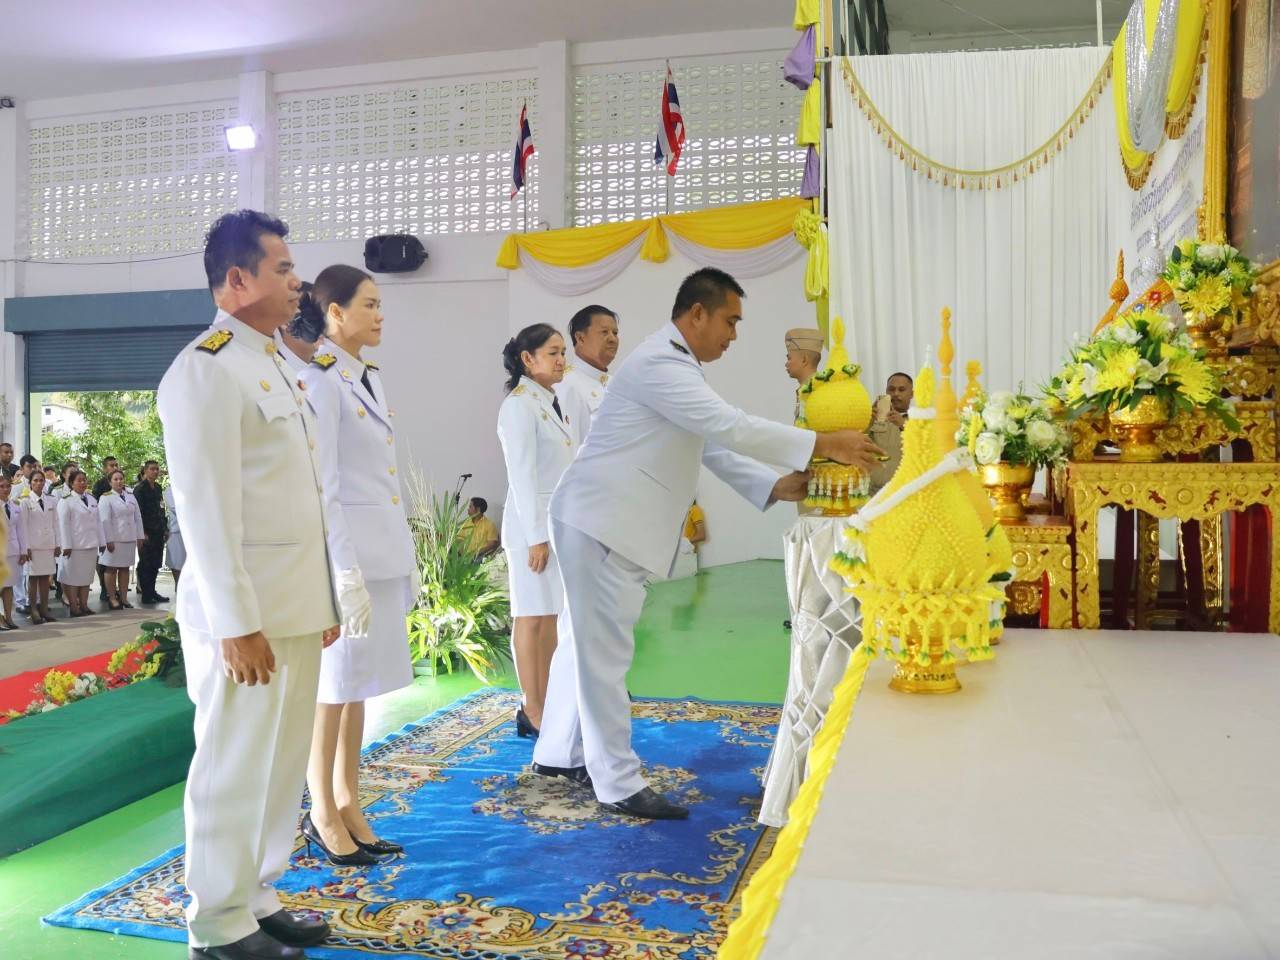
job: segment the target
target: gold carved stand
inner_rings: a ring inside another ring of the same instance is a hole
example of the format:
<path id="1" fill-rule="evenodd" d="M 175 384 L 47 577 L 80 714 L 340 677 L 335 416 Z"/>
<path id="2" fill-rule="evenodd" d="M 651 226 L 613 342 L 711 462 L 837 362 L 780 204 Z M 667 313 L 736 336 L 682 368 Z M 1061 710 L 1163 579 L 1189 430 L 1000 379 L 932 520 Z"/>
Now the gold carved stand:
<path id="1" fill-rule="evenodd" d="M 1042 583 L 1047 579 L 1048 601 L 1048 628 L 1053 629 L 1070 629 L 1072 624 L 1073 564 L 1070 544 L 1071 524 L 1065 517 L 1039 514 L 1027 516 L 1020 521 L 1003 523 L 1003 529 L 1011 542 L 1014 571 L 1013 581 L 1007 587 L 1010 611 L 1021 615 L 1040 614 Z"/>

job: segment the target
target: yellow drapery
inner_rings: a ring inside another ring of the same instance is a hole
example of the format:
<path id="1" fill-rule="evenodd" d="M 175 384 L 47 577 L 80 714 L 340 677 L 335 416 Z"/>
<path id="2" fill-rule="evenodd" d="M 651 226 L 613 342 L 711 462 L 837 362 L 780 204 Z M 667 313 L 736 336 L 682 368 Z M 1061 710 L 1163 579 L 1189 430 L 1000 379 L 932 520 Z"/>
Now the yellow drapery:
<path id="1" fill-rule="evenodd" d="M 643 220 L 561 229 L 528 234 L 509 234 L 503 242 L 496 261 L 498 266 L 507 269 L 518 269 L 520 255 L 530 256 L 550 266 L 572 268 L 591 264 L 619 251 L 640 237 L 645 236 L 640 257 L 651 262 L 664 262 L 670 254 L 666 231 L 670 231 L 690 242 L 715 249 L 730 250 L 752 249 L 775 241 L 791 233 L 797 212 L 809 205 L 809 200 L 793 197 L 659 216 Z"/>
<path id="2" fill-rule="evenodd" d="M 1174 139 L 1182 136 L 1193 109 L 1201 72 L 1203 39 L 1205 31 L 1205 10 L 1203 2 L 1180 2 L 1175 37 L 1174 61 L 1166 101 L 1166 134 Z M 1130 186 L 1139 189 L 1147 178 L 1154 155 L 1138 150 L 1134 145 L 1127 114 L 1127 88 L 1125 83 L 1127 26 L 1122 26 L 1112 49 L 1114 83 L 1113 94 L 1120 151 Z M 1149 52 L 1153 39 L 1161 0 L 1144 0 L 1146 43 Z"/>
<path id="3" fill-rule="evenodd" d="M 834 690 L 832 704 L 809 751 L 807 776 L 788 812 L 789 821 L 778 835 L 772 855 L 756 873 L 743 892 L 740 916 L 732 923 L 717 955 L 718 960 L 752 960 L 759 956 L 787 883 L 794 871 L 845 733 L 872 658 L 863 654 L 860 649 L 855 651 L 843 678 Z"/>
<path id="4" fill-rule="evenodd" d="M 820 19 L 820 0 L 797 0 L 795 7 L 795 12 L 793 20 L 793 28 L 798 31 L 802 31 L 812 24 L 818 23 Z"/>

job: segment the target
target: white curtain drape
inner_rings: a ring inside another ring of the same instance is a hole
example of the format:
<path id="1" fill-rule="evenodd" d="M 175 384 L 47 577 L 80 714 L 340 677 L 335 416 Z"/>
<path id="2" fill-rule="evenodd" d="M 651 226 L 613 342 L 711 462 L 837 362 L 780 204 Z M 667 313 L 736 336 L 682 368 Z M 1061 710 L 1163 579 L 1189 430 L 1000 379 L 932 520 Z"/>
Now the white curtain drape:
<path id="1" fill-rule="evenodd" d="M 929 345 L 937 345 L 940 308 L 951 307 L 960 392 L 965 360 L 981 360 L 986 389 L 1035 388 L 1054 371 L 1075 333 L 1088 333 L 1108 306 L 1107 291 L 1124 237 L 1117 209 L 1128 209 L 1128 190 L 1119 161 L 1110 92 L 1100 97 L 1091 116 L 1059 155 L 1027 179 L 996 190 L 974 191 L 945 187 L 914 171 L 887 148 L 853 100 L 842 78 L 831 92 L 834 127 L 830 134 L 829 201 L 832 314 L 845 317 L 851 356 L 865 367 L 864 379 L 874 394 L 891 372 L 917 370 Z M 1020 159 L 1055 133 L 1087 91 L 1109 50 L 1091 48 L 863 57 L 850 63 L 877 109 L 906 141 L 934 160 L 963 169 L 991 168 Z"/>

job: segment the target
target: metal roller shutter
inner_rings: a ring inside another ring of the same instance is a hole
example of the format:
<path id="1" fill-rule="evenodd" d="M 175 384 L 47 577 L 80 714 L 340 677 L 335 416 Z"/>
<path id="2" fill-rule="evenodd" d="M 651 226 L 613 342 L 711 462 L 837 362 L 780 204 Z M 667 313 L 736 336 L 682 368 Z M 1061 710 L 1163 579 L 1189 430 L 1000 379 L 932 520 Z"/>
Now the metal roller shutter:
<path id="1" fill-rule="evenodd" d="M 125 329 L 34 332 L 26 334 L 27 391 L 31 393 L 62 391 L 155 390 L 175 355 L 206 327 L 200 326 Z"/>

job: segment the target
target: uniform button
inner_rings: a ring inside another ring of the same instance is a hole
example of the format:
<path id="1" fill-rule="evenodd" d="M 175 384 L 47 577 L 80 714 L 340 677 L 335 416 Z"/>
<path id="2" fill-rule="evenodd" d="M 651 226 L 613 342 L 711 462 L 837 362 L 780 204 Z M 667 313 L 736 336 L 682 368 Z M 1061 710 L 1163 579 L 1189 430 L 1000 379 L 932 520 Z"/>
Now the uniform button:
<path id="1" fill-rule="evenodd" d="M 357 409 L 357 416 L 363 419 L 366 415 L 366 410 L 362 407 Z"/>
<path id="2" fill-rule="evenodd" d="M 309 439 L 308 444 L 309 442 L 309 449 L 314 450 L 316 445 L 314 439 Z"/>
<path id="3" fill-rule="evenodd" d="M 274 358 L 277 366 L 283 366 L 283 360 L 277 353 Z"/>
<path id="4" fill-rule="evenodd" d="M 399 495 L 392 496 L 392 502 L 394 505 L 398 505 L 400 501 Z"/>
<path id="5" fill-rule="evenodd" d="M 389 466 L 389 474 L 391 475 L 395 475 L 397 471 L 395 466 L 391 466 L 390 468 Z"/>
<path id="6" fill-rule="evenodd" d="M 388 416 L 392 418 L 396 417 L 396 413 L 393 409 L 388 411 Z"/>
<path id="7" fill-rule="evenodd" d="M 299 407 L 301 407 L 303 403 L 303 402 L 300 397 L 295 397 L 296 402 Z"/>
<path id="8" fill-rule="evenodd" d="M 388 435 L 386 439 L 386 441 L 388 445 L 392 445 L 394 441 L 392 435 Z"/>
<path id="9" fill-rule="evenodd" d="M 260 381 L 260 385 L 263 390 L 269 392 L 271 389 L 271 384 L 266 380 L 264 379 Z"/>
<path id="10" fill-rule="evenodd" d="M 264 345 L 264 349 L 267 354 L 276 354 L 276 345 L 274 341 L 270 340 Z"/>

